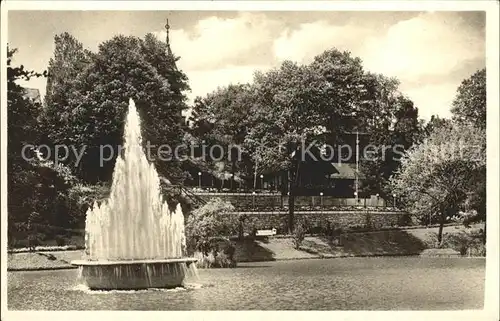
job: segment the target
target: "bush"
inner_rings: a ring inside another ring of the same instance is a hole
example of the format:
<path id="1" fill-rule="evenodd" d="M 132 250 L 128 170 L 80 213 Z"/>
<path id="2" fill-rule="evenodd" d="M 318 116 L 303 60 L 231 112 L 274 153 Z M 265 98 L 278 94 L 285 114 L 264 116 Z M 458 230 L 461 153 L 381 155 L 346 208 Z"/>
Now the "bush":
<path id="1" fill-rule="evenodd" d="M 411 215 L 407 213 L 404 214 L 398 217 L 398 226 L 409 226 L 413 225 L 413 221 Z"/>
<path id="2" fill-rule="evenodd" d="M 236 261 L 234 256 L 236 249 L 233 243 L 227 239 L 219 237 L 213 238 L 206 242 L 201 245 L 201 251 L 195 252 L 195 256 L 198 260 L 197 266 L 203 268 L 228 268 L 236 266 Z"/>
<path id="3" fill-rule="evenodd" d="M 348 228 L 349 230 L 354 231 L 364 231 L 368 230 L 364 225 L 352 224 L 354 225 L 349 225 Z"/>
<path id="4" fill-rule="evenodd" d="M 55 243 L 56 241 L 57 246 L 62 246 L 66 245 L 66 240 L 63 236 L 59 235 L 57 235 L 54 237 Z"/>
<path id="5" fill-rule="evenodd" d="M 451 233 L 446 235 L 446 237 L 443 237 L 443 247 L 448 247 L 460 252 L 461 255 L 480 256 L 486 256 L 486 251 L 485 246 L 482 241 L 482 230 L 472 230 L 470 231 L 462 231 L 458 233 Z"/>
<path id="6" fill-rule="evenodd" d="M 306 231 L 302 223 L 298 223 L 300 224 L 297 224 L 293 232 L 293 241 L 295 249 L 299 249 L 301 245 L 305 238 L 305 233 Z"/>
<path id="7" fill-rule="evenodd" d="M 235 210 L 231 203 L 223 201 L 217 198 L 212 200 L 203 206 L 193 211 L 193 212 L 188 218 L 186 226 L 186 235 L 188 250 L 191 254 L 196 251 L 200 251 L 206 254 L 211 245 L 209 244 L 213 238 L 224 236 L 225 237 L 229 237 L 238 234 L 239 219 L 239 215 L 235 214 L 228 214 Z"/>
<path id="8" fill-rule="evenodd" d="M 32 251 L 34 251 L 36 246 L 40 246 L 41 244 L 41 242 L 45 236 L 44 234 L 38 233 L 33 233 L 29 234 L 27 239 L 28 243 L 28 248 Z"/>
<path id="9" fill-rule="evenodd" d="M 442 243 L 438 245 L 437 238 L 437 233 L 430 233 L 430 239 L 426 244 L 428 248 L 450 248 L 456 251 L 460 252 L 461 255 L 466 256 L 486 256 L 486 248 L 483 242 L 483 233 L 482 229 L 477 230 L 470 230 L 462 231 L 455 233 L 443 233 Z"/>
<path id="10" fill-rule="evenodd" d="M 232 268 L 236 266 L 236 261 L 230 259 L 229 256 L 222 252 L 216 254 L 210 253 L 208 255 L 204 255 L 200 252 L 195 252 L 195 256 L 198 260 L 196 264 L 197 268 Z"/>

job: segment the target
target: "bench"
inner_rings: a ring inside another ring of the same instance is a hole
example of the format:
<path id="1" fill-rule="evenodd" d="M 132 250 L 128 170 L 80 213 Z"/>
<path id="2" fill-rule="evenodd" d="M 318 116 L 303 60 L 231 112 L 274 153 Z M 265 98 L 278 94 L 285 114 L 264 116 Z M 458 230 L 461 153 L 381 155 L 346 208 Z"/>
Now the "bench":
<path id="1" fill-rule="evenodd" d="M 274 227 L 273 229 L 267 230 L 257 230 L 256 235 L 257 236 L 272 236 L 276 235 L 277 231 Z"/>

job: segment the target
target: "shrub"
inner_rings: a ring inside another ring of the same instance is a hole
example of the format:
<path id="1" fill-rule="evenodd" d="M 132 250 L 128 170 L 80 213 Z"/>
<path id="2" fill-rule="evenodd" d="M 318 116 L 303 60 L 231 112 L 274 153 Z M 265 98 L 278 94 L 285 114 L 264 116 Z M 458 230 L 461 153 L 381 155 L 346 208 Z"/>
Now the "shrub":
<path id="1" fill-rule="evenodd" d="M 188 249 L 188 252 L 201 251 L 207 254 L 207 249 L 209 249 L 211 240 L 215 237 L 224 236 L 228 237 L 230 236 L 237 235 L 239 223 L 239 215 L 235 214 L 228 214 L 234 210 L 234 207 L 231 203 L 223 201 L 220 199 L 216 198 L 199 208 L 194 210 L 192 214 L 188 218 L 185 229 Z"/>
<path id="2" fill-rule="evenodd" d="M 41 244 L 42 239 L 46 236 L 45 235 L 40 233 L 33 233 L 29 234 L 27 239 L 28 241 L 28 246 L 31 251 L 34 251 L 36 246 L 40 246 Z"/>
<path id="3" fill-rule="evenodd" d="M 195 256 L 198 260 L 197 266 L 203 268 L 228 268 L 236 266 L 236 261 L 234 257 L 235 252 L 236 248 L 235 248 L 234 244 L 227 239 L 219 237 L 217 237 L 203 243 L 201 247 L 201 251 L 195 252 Z"/>
<path id="4" fill-rule="evenodd" d="M 59 235 L 57 235 L 54 237 L 55 243 L 56 241 L 57 246 L 62 246 L 66 245 L 66 240 L 63 236 Z"/>
<path id="5" fill-rule="evenodd" d="M 229 256 L 222 252 L 216 254 L 210 253 L 208 255 L 204 255 L 199 252 L 195 252 L 195 256 L 198 260 L 196 264 L 197 268 L 232 268 L 236 266 L 236 262 L 230 259 Z"/>
<path id="6" fill-rule="evenodd" d="M 398 226 L 409 226 L 413 225 L 413 221 L 411 215 L 407 213 L 405 213 L 398 217 Z"/>
<path id="7" fill-rule="evenodd" d="M 365 226 L 356 224 L 352 224 L 354 225 L 349 225 L 348 228 L 349 230 L 354 231 L 361 231 L 366 230 Z"/>
<path id="8" fill-rule="evenodd" d="M 295 249 L 299 249 L 301 245 L 304 240 L 306 231 L 302 223 L 298 223 L 300 224 L 297 224 L 293 232 L 293 241 Z"/>
<path id="9" fill-rule="evenodd" d="M 460 252 L 462 256 L 463 255 L 480 256 L 485 256 L 485 247 L 482 241 L 482 231 L 476 230 L 472 230 L 468 231 L 461 231 L 458 233 L 451 233 L 446 235 L 446 237 L 443 237 L 443 247 L 448 247 Z"/>
<path id="10" fill-rule="evenodd" d="M 442 242 L 440 245 L 437 241 L 437 233 L 430 233 L 430 237 L 426 244 L 428 248 L 450 248 L 457 251 L 462 255 L 479 256 L 486 256 L 486 250 L 485 246 L 483 242 L 483 233 L 481 229 L 478 230 L 470 230 L 462 231 L 455 233 L 444 233 L 442 238 Z"/>

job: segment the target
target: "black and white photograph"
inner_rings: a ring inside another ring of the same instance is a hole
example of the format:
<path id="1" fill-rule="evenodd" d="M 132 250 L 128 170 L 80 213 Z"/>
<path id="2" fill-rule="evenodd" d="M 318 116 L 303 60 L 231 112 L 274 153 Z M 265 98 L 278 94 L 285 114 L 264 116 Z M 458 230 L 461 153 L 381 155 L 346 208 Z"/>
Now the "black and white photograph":
<path id="1" fill-rule="evenodd" d="M 386 311 L 467 312 L 481 320 L 498 320 L 498 8 L 497 1 L 447 2 L 441 10 L 433 1 L 394 1 L 376 8 L 376 1 L 303 2 L 234 1 L 150 2 L 123 1 L 93 2 L 32 1 L 8 1 L 2 5 L 2 120 L 1 125 L 2 271 L 2 320 L 11 313 L 27 311 L 188 311 Z"/>

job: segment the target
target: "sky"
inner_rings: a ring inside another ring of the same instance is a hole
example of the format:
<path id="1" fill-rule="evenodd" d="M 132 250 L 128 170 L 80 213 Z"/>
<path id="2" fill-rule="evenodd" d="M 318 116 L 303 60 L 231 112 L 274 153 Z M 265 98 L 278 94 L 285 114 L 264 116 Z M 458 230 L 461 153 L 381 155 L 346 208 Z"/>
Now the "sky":
<path id="1" fill-rule="evenodd" d="M 362 59 L 365 70 L 397 78 L 400 82 L 400 91 L 411 99 L 419 109 L 420 118 L 429 119 L 431 115 L 450 117 L 451 103 L 461 82 L 477 70 L 485 67 L 485 12 L 391 12 L 345 11 L 289 12 L 255 11 L 249 12 L 213 11 L 10 11 L 8 17 L 8 45 L 19 50 L 13 62 L 35 70 L 46 70 L 54 49 L 54 36 L 67 31 L 77 38 L 88 50 L 97 51 L 98 44 L 120 34 L 142 37 L 151 31 L 164 42 L 166 18 L 170 24 L 170 44 L 174 54 L 181 57 L 177 65 L 188 75 L 191 91 L 188 95 L 191 102 L 196 96 L 203 96 L 223 85 L 251 82 L 254 71 L 265 71 L 278 66 L 285 59 L 307 64 L 317 55 L 328 49 L 335 48 L 347 51 Z M 22 85 L 33 88 L 38 88 L 43 96 L 45 92 L 45 79 L 38 78 Z"/>

